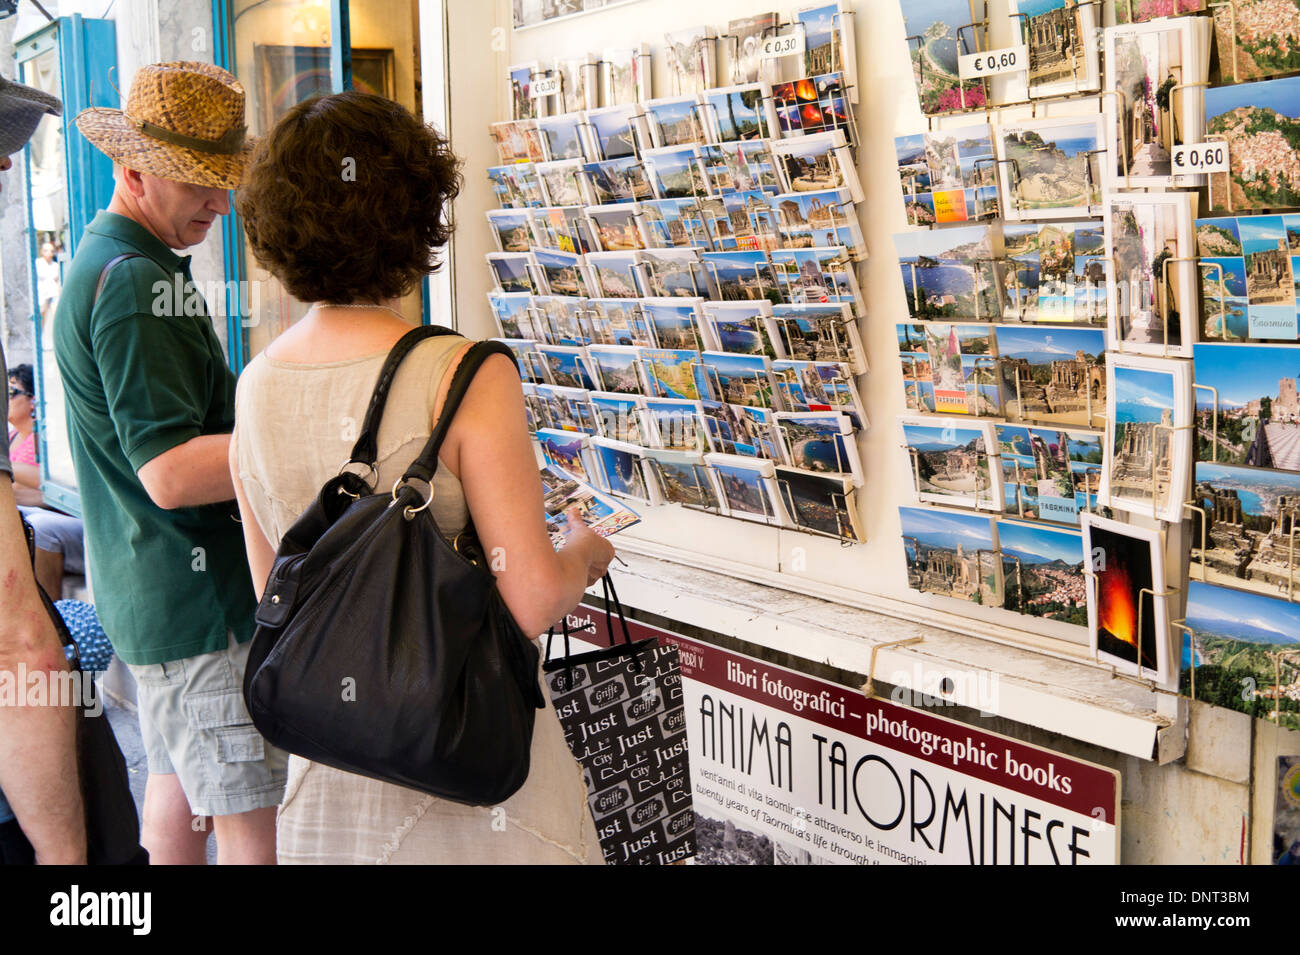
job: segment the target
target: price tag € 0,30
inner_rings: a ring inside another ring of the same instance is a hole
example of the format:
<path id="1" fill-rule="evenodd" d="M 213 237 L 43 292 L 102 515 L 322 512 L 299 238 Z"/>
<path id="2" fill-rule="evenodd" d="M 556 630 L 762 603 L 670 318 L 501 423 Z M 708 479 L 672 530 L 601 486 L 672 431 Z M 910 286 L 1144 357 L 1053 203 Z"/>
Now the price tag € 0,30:
<path id="1" fill-rule="evenodd" d="M 1226 143 L 1211 140 L 1206 142 L 1175 145 L 1172 154 L 1172 171 L 1174 175 L 1208 174 L 1229 172 L 1228 147 Z"/>
<path id="2" fill-rule="evenodd" d="M 797 55 L 802 55 L 805 50 L 805 39 L 803 30 L 797 30 L 789 34 L 783 35 L 769 35 L 763 39 L 761 47 L 761 56 L 766 59 Z"/>
<path id="3" fill-rule="evenodd" d="M 964 80 L 996 75 L 1027 69 L 1028 59 L 1026 49 L 1022 45 L 983 52 L 963 55 L 958 58 L 958 69 L 959 77 Z"/>

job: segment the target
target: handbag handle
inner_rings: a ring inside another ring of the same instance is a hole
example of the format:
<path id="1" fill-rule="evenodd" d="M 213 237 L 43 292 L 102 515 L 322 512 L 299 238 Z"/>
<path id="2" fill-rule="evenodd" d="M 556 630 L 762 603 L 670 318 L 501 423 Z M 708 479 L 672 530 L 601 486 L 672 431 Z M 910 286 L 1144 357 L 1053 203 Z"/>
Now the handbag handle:
<path id="1" fill-rule="evenodd" d="M 401 362 L 414 347 L 426 339 L 455 333 L 452 329 L 441 326 L 420 326 L 404 334 L 391 348 L 379 375 L 369 403 L 360 434 L 352 450 L 349 462 L 365 465 L 373 469 L 378 453 L 378 430 L 393 379 Z"/>

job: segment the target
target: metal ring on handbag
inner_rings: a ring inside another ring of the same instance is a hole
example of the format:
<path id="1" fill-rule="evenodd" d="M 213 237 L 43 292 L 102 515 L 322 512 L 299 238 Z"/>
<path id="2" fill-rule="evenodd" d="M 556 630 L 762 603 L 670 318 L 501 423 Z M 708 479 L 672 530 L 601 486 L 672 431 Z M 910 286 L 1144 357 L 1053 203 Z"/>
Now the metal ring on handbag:
<path id="1" fill-rule="evenodd" d="M 410 520 L 417 513 L 427 508 L 430 504 L 433 498 L 434 491 L 432 485 L 427 482 L 422 481 L 418 482 L 426 485 L 429 489 L 428 495 L 419 507 L 413 507 L 408 505 L 404 508 L 403 515 L 406 520 Z M 418 479 L 406 479 L 399 477 L 394 483 L 392 490 L 392 501 L 390 507 L 398 501 L 398 487 Z"/>
<path id="2" fill-rule="evenodd" d="M 338 475 L 341 475 L 348 470 L 349 466 L 355 464 L 364 465 L 368 470 L 370 474 L 366 477 L 361 477 L 364 483 L 372 488 L 377 481 L 378 477 L 377 470 L 373 464 L 349 459 L 342 464 L 339 469 Z M 353 494 L 342 487 L 339 487 L 339 493 L 344 494 L 354 499 L 359 499 L 360 495 Z M 362 476 L 358 472 L 352 472 L 359 477 Z"/>

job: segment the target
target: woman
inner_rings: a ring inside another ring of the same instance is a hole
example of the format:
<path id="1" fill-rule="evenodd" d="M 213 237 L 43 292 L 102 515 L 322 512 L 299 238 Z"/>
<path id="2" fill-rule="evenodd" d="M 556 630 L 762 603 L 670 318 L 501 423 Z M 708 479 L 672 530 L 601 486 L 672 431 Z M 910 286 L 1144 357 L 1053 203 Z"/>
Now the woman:
<path id="1" fill-rule="evenodd" d="M 37 454 L 37 439 L 35 415 L 35 391 L 33 366 L 25 363 L 14 366 L 8 373 L 8 436 L 11 460 L 14 466 L 15 495 L 20 505 L 39 506 L 42 502 Z"/>
<path id="2" fill-rule="evenodd" d="M 348 457 L 387 351 L 411 326 L 394 310 L 400 298 L 438 265 L 432 254 L 451 236 L 449 205 L 459 190 L 458 162 L 438 133 L 389 100 L 358 91 L 309 100 L 291 109 L 259 148 L 236 199 L 254 253 L 296 299 L 316 304 L 251 363 L 239 380 L 231 461 L 253 578 L 260 592 L 281 537 Z M 581 771 L 568 752 L 550 704 L 536 719 L 530 776 L 522 789 L 499 807 L 472 808 L 293 757 L 277 825 L 280 863 L 448 862 L 599 863 L 601 858 Z M 471 519 L 486 553 L 503 556 L 492 564 L 503 600 L 525 633 L 538 634 L 571 609 L 613 558 L 613 548 L 571 516 L 571 535 L 561 552 L 554 552 L 544 525 L 541 482 L 525 424 L 524 402 L 516 368 L 508 358 L 492 355 L 479 370 L 441 448 L 431 507 L 441 532 L 452 538 Z M 470 343 L 450 334 L 421 343 L 399 366 L 382 420 L 375 487 L 389 489 L 426 442 L 451 378 L 451 371 Z"/>

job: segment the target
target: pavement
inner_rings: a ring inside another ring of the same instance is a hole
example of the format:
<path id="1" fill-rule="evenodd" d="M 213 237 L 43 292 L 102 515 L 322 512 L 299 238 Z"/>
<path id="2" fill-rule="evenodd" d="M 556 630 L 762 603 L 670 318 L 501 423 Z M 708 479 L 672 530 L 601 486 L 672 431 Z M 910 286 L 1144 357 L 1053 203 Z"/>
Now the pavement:
<path id="1" fill-rule="evenodd" d="M 127 765 L 130 784 L 138 815 L 142 816 L 145 787 L 148 775 L 147 762 L 136 710 L 132 704 L 119 701 L 105 692 L 104 697 L 105 711 Z M 216 841 L 209 836 L 207 847 L 207 863 L 212 865 L 216 864 Z"/>

